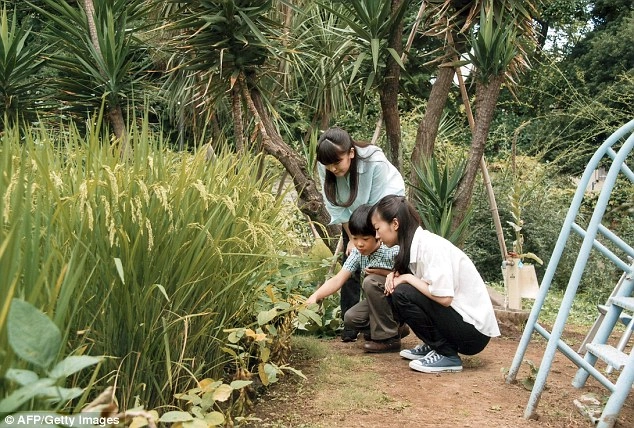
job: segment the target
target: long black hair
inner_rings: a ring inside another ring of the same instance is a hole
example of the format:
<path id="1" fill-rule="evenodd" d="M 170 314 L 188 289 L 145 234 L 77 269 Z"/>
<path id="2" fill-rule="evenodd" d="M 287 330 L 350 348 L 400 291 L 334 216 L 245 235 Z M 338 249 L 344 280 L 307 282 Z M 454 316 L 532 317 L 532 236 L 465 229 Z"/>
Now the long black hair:
<path id="1" fill-rule="evenodd" d="M 409 268 L 411 245 L 416 229 L 421 226 L 421 220 L 419 215 L 412 204 L 403 196 L 391 195 L 387 195 L 374 205 L 369 216 L 377 215 L 383 220 L 389 223 L 395 219 L 398 221 L 399 227 L 397 231 L 399 250 L 394 262 L 394 271 L 401 273 L 411 273 Z"/>
<path id="2" fill-rule="evenodd" d="M 348 132 L 338 127 L 331 127 L 325 131 L 318 140 L 316 153 L 317 161 L 324 165 L 329 165 L 337 162 L 347 153 L 353 148 L 369 146 L 371 144 L 364 142 L 357 142 L 352 139 Z M 348 173 L 350 180 L 350 194 L 347 201 L 339 202 L 337 199 L 336 176 L 331 172 L 326 170 L 323 186 L 325 195 L 329 202 L 336 206 L 349 207 L 355 201 L 358 191 L 358 160 L 361 159 L 357 150 L 355 150 L 355 157 L 351 159 L 350 167 Z"/>

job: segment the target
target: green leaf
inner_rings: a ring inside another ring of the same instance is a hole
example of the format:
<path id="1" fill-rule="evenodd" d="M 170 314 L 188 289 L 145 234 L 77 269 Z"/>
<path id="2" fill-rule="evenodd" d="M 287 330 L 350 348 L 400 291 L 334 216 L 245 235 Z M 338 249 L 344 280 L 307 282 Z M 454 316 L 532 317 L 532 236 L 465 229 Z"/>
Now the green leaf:
<path id="1" fill-rule="evenodd" d="M 24 386 L 38 381 L 39 377 L 35 372 L 29 370 L 19 369 L 14 369 L 12 368 L 7 371 L 5 375 L 5 379 L 16 383 L 22 386 Z"/>
<path id="2" fill-rule="evenodd" d="M 396 62 L 401 68 L 401 69 L 405 69 L 405 67 L 402 61 L 400 56 L 396 51 L 395 49 L 391 48 L 387 48 L 388 51 L 393 58 Z"/>
<path id="3" fill-rule="evenodd" d="M 41 379 L 34 383 L 22 387 L 16 390 L 7 397 L 0 401 L 0 414 L 5 413 L 11 413 L 18 409 L 22 404 L 40 395 L 41 391 L 45 388 L 53 385 L 55 380 L 46 378 L 47 379 Z"/>
<path id="4" fill-rule="evenodd" d="M 50 366 L 57 356 L 60 350 L 62 341 L 61 334 L 56 325 L 45 315 L 35 307 L 26 301 L 13 298 L 9 313 L 7 325 L 9 345 L 20 358 L 39 367 L 46 368 Z"/>
<path id="5" fill-rule="evenodd" d="M 307 378 L 303 373 L 302 371 L 289 366 L 284 366 L 280 367 L 281 370 L 288 371 L 304 379 L 308 379 Z"/>
<path id="6" fill-rule="evenodd" d="M 123 268 L 122 263 L 120 258 L 114 258 L 115 264 L 117 271 L 118 274 L 123 284 L 125 285 L 124 271 Z"/>
<path id="7" fill-rule="evenodd" d="M 82 395 L 84 391 L 82 388 L 74 387 L 76 388 L 65 388 L 57 386 L 52 386 L 41 389 L 37 396 L 47 399 L 47 401 L 54 403 L 63 403 L 78 397 Z"/>
<path id="8" fill-rule="evenodd" d="M 190 421 L 194 419 L 192 415 L 187 412 L 179 411 L 169 411 L 161 416 L 159 419 L 159 422 L 170 423 L 183 422 Z"/>
<path id="9" fill-rule="evenodd" d="M 87 367 L 97 364 L 103 359 L 102 357 L 84 356 L 70 356 L 59 362 L 50 372 L 49 376 L 54 379 L 62 379 L 78 372 Z"/>
<path id="10" fill-rule="evenodd" d="M 278 314 L 278 312 L 276 308 L 272 308 L 271 310 L 259 312 L 257 316 L 257 320 L 259 325 L 263 325 L 268 323 L 274 319 Z"/>
<path id="11" fill-rule="evenodd" d="M 183 422 L 182 425 L 183 428 L 208 428 L 208 422 L 205 420 L 199 418 L 195 418 L 194 420 L 188 421 Z"/>
<path id="12" fill-rule="evenodd" d="M 170 301 L 169 297 L 165 289 L 165 287 L 160 284 L 154 284 L 153 287 L 158 288 L 158 289 L 162 294 L 165 298 L 167 302 L 171 302 Z"/>
<path id="13" fill-rule="evenodd" d="M 234 390 L 238 390 L 243 388 L 253 383 L 253 381 L 241 380 L 235 380 L 237 381 L 232 381 L 230 385 Z"/>
<path id="14" fill-rule="evenodd" d="M 272 383 L 277 382 L 278 378 L 277 377 L 279 371 L 277 367 L 274 365 L 269 363 L 265 363 L 267 364 L 264 364 L 264 372 L 266 373 L 267 377 L 269 383 Z"/>
<path id="15" fill-rule="evenodd" d="M 538 264 L 543 265 L 543 260 L 535 254 L 531 252 L 526 253 L 520 254 L 521 259 L 526 258 L 531 259 L 538 263 Z"/>
<path id="16" fill-rule="evenodd" d="M 220 426 L 224 424 L 225 423 L 225 419 L 224 415 L 220 412 L 216 411 L 209 413 L 205 415 L 205 421 L 210 425 L 216 426 Z"/>
<path id="17" fill-rule="evenodd" d="M 370 42 L 372 58 L 373 62 L 373 70 L 376 72 L 378 68 L 379 54 L 380 40 L 375 38 L 372 38 Z"/>

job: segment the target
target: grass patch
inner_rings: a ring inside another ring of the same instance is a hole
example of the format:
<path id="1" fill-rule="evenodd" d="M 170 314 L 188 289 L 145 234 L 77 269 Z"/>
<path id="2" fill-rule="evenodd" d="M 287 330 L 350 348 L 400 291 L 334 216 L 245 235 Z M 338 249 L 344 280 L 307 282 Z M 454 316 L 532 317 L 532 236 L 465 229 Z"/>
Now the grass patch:
<path id="1" fill-rule="evenodd" d="M 260 426 L 273 427 L 291 427 L 318 428 L 328 426 L 329 421 L 338 420 L 339 416 L 351 413 L 364 413 L 383 408 L 400 412 L 410 404 L 397 402 L 380 388 L 384 382 L 375 367 L 375 362 L 371 356 L 349 355 L 332 351 L 325 340 L 310 336 L 297 335 L 292 337 L 293 355 L 291 365 L 299 369 L 306 363 L 305 374 L 309 380 L 295 380 L 270 390 L 260 404 L 265 407 L 263 415 L 269 419 Z M 296 403 L 292 412 L 282 415 L 278 413 L 279 405 L 285 405 L 290 399 Z M 319 415 L 324 424 L 305 423 L 312 415 Z"/>
<path id="2" fill-rule="evenodd" d="M 291 346 L 295 353 L 299 354 L 301 359 L 310 361 L 325 358 L 328 354 L 328 350 L 324 343 L 313 336 L 306 336 L 294 335 L 291 339 Z"/>

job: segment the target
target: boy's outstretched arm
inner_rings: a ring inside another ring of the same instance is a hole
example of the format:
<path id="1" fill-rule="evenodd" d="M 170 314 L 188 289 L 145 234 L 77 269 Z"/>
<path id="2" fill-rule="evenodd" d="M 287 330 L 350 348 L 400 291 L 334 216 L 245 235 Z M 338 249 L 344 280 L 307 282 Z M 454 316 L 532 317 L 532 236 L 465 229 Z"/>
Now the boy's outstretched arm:
<path id="1" fill-rule="evenodd" d="M 333 294 L 340 290 L 346 280 L 350 278 L 351 272 L 345 269 L 341 269 L 336 275 L 326 281 L 307 299 L 306 304 L 316 303 Z"/>

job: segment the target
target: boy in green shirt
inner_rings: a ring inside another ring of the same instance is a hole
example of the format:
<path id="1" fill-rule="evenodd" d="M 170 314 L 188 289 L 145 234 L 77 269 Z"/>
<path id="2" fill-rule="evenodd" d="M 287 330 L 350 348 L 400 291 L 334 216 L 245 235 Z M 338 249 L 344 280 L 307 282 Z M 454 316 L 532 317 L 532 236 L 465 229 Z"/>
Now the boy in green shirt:
<path id="1" fill-rule="evenodd" d="M 307 304 L 316 303 L 340 290 L 346 280 L 352 276 L 356 271 L 360 272 L 362 285 L 366 298 L 358 303 L 347 311 L 344 316 L 344 327 L 363 332 L 366 340 L 364 347 L 365 352 L 400 352 L 400 338 L 406 336 L 409 332 L 407 326 L 399 327 L 398 322 L 394 319 L 390 302 L 384 291 L 385 278 L 393 270 L 394 258 L 398 252 L 398 245 L 390 248 L 384 245 L 377 239 L 375 230 L 369 219 L 369 213 L 372 206 L 367 203 L 358 207 L 352 214 L 348 224 L 352 240 L 355 247 L 346 260 L 342 268 L 336 275 L 329 279 L 308 298 Z"/>

